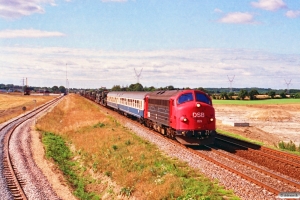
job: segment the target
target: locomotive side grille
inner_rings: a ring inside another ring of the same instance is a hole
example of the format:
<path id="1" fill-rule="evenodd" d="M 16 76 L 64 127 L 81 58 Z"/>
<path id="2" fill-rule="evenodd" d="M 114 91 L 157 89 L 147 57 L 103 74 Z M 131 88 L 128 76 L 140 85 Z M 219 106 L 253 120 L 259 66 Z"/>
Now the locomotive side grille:
<path id="1" fill-rule="evenodd" d="M 164 126 L 169 126 L 169 100 L 165 99 L 161 99 L 149 98 L 148 101 L 148 103 L 150 115 L 149 119 L 159 124 L 166 125 Z"/>
<path id="2" fill-rule="evenodd" d="M 168 100 L 154 99 L 149 99 L 149 106 L 151 104 L 155 105 L 168 106 L 169 106 L 168 103 L 169 105 L 169 101 Z"/>

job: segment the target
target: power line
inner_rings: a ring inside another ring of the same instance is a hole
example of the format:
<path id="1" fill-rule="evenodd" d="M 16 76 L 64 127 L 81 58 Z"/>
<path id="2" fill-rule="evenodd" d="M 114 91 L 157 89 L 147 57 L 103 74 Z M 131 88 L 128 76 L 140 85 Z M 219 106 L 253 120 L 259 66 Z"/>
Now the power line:
<path id="1" fill-rule="evenodd" d="M 228 74 L 227 76 L 230 83 L 230 92 L 232 92 L 232 83 L 235 77 L 235 75 L 231 78 L 229 78 Z"/>
<path id="2" fill-rule="evenodd" d="M 287 94 L 289 94 L 289 86 L 291 83 L 292 79 L 291 79 L 288 81 L 285 80 L 287 79 L 284 79 L 287 86 Z"/>
<path id="3" fill-rule="evenodd" d="M 139 79 L 141 75 L 143 68 L 141 69 L 140 73 L 137 73 L 136 69 L 134 68 L 135 73 L 137 78 L 137 83 L 139 83 Z"/>

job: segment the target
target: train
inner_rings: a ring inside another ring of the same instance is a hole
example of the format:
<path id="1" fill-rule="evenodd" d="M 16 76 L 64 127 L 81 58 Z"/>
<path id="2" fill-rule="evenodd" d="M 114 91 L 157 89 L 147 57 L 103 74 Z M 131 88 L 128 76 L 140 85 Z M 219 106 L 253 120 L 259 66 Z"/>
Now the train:
<path id="1" fill-rule="evenodd" d="M 80 94 L 85 97 L 101 105 L 117 111 L 121 114 L 135 119 L 144 125 L 170 138 L 175 139 L 182 144 L 187 145 L 206 145 L 213 144 L 216 136 L 216 122 L 215 111 L 210 96 L 204 92 L 199 90 L 187 89 L 189 90 L 168 90 L 148 92 L 126 91 L 81 91 Z"/>

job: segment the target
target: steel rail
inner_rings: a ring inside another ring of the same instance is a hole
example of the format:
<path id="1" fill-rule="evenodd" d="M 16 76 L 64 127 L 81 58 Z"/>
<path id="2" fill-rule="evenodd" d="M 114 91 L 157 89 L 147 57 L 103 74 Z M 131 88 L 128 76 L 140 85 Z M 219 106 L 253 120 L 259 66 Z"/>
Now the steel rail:
<path id="1" fill-rule="evenodd" d="M 299 168 L 300 168 L 300 163 L 291 161 L 289 160 L 287 160 L 283 158 L 275 156 L 271 154 L 269 154 L 259 150 L 249 148 L 244 146 L 231 141 L 229 141 L 225 139 L 215 138 L 218 140 L 222 141 L 226 143 L 232 144 L 239 147 L 247 148 L 247 151 L 254 153 L 259 154 L 262 156 L 278 161 L 282 162 L 283 163 L 288 164 L 294 167 Z"/>
<path id="2" fill-rule="evenodd" d="M 242 143 L 242 146 L 255 150 L 265 151 L 269 152 L 274 155 L 275 153 L 276 157 L 279 155 L 286 158 L 283 159 L 288 160 L 292 160 L 292 162 L 297 163 L 299 163 L 295 166 L 300 166 L 300 156 L 295 155 L 285 152 L 284 152 L 259 145 L 253 143 L 238 139 L 233 137 L 218 133 L 216 137 L 216 139 L 230 140 L 233 141 L 237 142 L 238 145 L 241 145 Z"/>
<path id="3" fill-rule="evenodd" d="M 282 177 L 275 174 L 271 172 L 265 170 L 261 168 L 245 162 L 227 154 L 221 152 L 215 149 L 210 146 L 208 147 L 214 152 L 222 156 L 241 164 L 247 167 L 249 167 L 269 176 L 286 183 L 293 186 L 298 189 L 300 190 L 300 184 L 299 184 L 296 182 L 292 181 L 288 179 L 282 178 Z"/>
<path id="4" fill-rule="evenodd" d="M 32 118 L 52 105 L 61 99 L 63 97 L 59 97 L 52 100 L 33 110 L 22 116 L 21 116 L 14 120 L 4 125 L 0 130 L 1 131 L 6 128 L 10 129 L 5 134 L 4 142 L 3 155 L 4 177 L 5 176 L 8 187 L 11 192 L 12 196 L 13 194 L 14 199 L 27 199 L 26 195 L 23 189 L 22 184 L 24 184 L 24 181 L 19 179 L 17 171 L 14 166 L 11 160 L 11 156 L 9 150 L 9 142 L 12 135 L 16 128 L 22 124 L 26 121 Z M 13 125 L 13 127 L 9 128 L 8 127 L 10 126 Z M 16 122 L 21 119 L 23 119 L 19 122 Z M 32 114 L 31 116 L 29 115 Z"/>

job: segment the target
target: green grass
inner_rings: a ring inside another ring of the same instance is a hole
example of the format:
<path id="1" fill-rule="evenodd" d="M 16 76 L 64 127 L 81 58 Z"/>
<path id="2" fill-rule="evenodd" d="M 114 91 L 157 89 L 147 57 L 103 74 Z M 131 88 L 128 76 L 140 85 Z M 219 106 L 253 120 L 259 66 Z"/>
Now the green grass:
<path id="1" fill-rule="evenodd" d="M 72 160 L 73 156 L 71 150 L 67 147 L 66 143 L 63 138 L 59 136 L 52 133 L 46 132 L 45 131 L 42 135 L 42 141 L 44 144 L 46 148 L 46 157 L 48 158 L 52 158 L 57 164 L 69 183 L 70 183 L 73 188 L 75 188 L 74 195 L 81 199 L 87 199 L 85 200 L 94 199 L 99 199 L 99 197 L 93 193 L 89 193 L 84 190 L 85 186 L 88 182 L 87 180 L 80 175 L 80 171 L 82 170 L 77 162 Z"/>
<path id="2" fill-rule="evenodd" d="M 300 156 L 300 144 L 298 148 L 296 146 L 296 150 L 294 151 L 289 149 L 287 143 L 282 143 L 282 141 L 278 143 L 278 148 L 276 143 L 274 146 L 265 145 L 264 143 L 257 141 L 241 136 L 240 135 L 225 131 L 217 129 L 217 131 L 218 133 L 233 137 L 234 138 L 235 138 L 249 142 L 262 146 L 263 146 L 274 149 L 279 150 L 290 153 L 296 155 Z"/>
<path id="3" fill-rule="evenodd" d="M 292 104 L 299 103 L 300 105 L 300 99 L 266 99 L 262 100 L 213 100 L 213 104 L 216 105 L 263 105 L 280 104 Z"/>
<path id="4" fill-rule="evenodd" d="M 264 143 L 257 141 L 244 137 L 240 135 L 225 131 L 217 129 L 217 133 L 223 134 L 229 136 L 233 137 L 234 138 L 235 138 L 249 142 L 259 145 L 263 146 L 264 144 Z"/>

